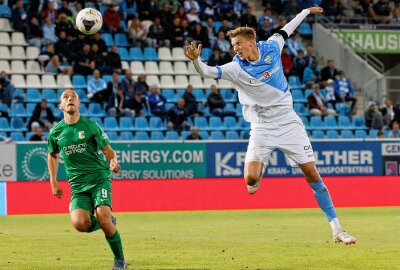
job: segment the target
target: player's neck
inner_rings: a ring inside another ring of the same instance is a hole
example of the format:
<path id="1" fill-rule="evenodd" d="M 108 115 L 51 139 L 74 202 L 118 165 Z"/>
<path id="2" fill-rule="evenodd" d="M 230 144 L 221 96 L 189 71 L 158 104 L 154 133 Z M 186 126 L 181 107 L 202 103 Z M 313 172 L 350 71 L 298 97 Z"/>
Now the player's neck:
<path id="1" fill-rule="evenodd" d="M 69 114 L 65 112 L 64 113 L 64 122 L 69 125 L 74 124 L 78 122 L 80 118 L 80 113 L 78 112 L 72 113 L 74 114 Z"/>
<path id="2" fill-rule="evenodd" d="M 247 60 L 251 62 L 254 62 L 259 60 L 260 56 L 260 54 L 257 46 L 255 46 L 251 48 L 250 55 L 248 59 Z"/>

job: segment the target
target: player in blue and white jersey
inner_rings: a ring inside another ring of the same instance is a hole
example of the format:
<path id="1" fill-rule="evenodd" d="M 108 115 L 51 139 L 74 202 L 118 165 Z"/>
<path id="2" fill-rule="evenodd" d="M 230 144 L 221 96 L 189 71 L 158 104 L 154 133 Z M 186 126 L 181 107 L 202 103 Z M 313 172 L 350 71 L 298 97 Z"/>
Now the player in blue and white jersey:
<path id="1" fill-rule="evenodd" d="M 256 32 L 250 27 L 240 27 L 230 31 L 226 34 L 230 39 L 236 55 L 231 62 L 221 66 L 210 67 L 200 60 L 201 44 L 196 48 L 193 43 L 186 47 L 185 54 L 193 63 L 196 70 L 202 78 L 226 79 L 231 82 L 238 92 L 239 101 L 243 108 L 243 115 L 246 121 L 251 122 L 251 132 L 245 161 L 244 176 L 249 193 L 253 194 L 257 191 L 262 177 L 265 171 L 267 158 L 275 148 L 281 149 L 288 157 L 292 165 L 298 165 L 304 174 L 307 181 L 311 187 L 320 206 L 327 218 L 332 228 L 334 241 L 353 245 L 357 240 L 347 233 L 340 225 L 329 193 L 315 165 L 315 161 L 312 147 L 302 121 L 293 109 L 293 103 L 288 84 L 284 75 L 281 60 L 281 52 L 285 41 L 293 32 L 308 14 L 315 14 L 324 12 L 319 6 L 305 9 L 279 31 L 266 41 L 256 41 Z"/>

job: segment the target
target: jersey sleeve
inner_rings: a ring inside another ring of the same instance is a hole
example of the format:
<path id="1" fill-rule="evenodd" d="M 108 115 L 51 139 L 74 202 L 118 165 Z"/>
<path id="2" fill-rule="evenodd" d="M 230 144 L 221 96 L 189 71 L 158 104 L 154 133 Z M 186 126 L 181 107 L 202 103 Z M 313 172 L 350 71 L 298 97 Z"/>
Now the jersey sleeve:
<path id="1" fill-rule="evenodd" d="M 51 154 L 58 154 L 60 151 L 59 147 L 55 138 L 54 137 L 52 132 L 50 132 L 48 138 L 48 152 Z"/>
<path id="2" fill-rule="evenodd" d="M 278 49 L 279 52 L 281 53 L 285 43 L 283 36 L 278 33 L 273 34 L 268 40 L 268 42 L 269 42 Z"/>
<path id="3" fill-rule="evenodd" d="M 93 136 L 99 148 L 102 149 L 106 146 L 110 144 L 110 142 L 107 135 L 106 134 L 96 122 L 93 122 L 91 123 L 92 127 Z"/>
<path id="4" fill-rule="evenodd" d="M 222 79 L 224 79 L 230 81 L 236 81 L 240 71 L 240 67 L 237 63 L 233 62 L 231 62 L 221 66 L 217 66 L 213 67 L 209 66 L 202 62 L 200 58 L 199 57 L 193 61 L 193 64 L 196 70 L 202 78 L 212 78 L 217 80 Z"/>

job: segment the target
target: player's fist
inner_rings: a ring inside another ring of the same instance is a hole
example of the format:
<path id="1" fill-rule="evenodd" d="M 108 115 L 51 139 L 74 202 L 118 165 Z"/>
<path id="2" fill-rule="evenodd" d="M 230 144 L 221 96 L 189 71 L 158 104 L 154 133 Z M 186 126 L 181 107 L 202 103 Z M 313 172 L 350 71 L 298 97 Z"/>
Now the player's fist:
<path id="1" fill-rule="evenodd" d="M 191 42 L 189 46 L 188 44 L 184 53 L 186 57 L 193 61 L 198 57 L 199 57 L 201 52 L 202 46 L 202 44 L 199 44 L 197 48 L 195 47 L 193 42 Z"/>
<path id="2" fill-rule="evenodd" d="M 111 169 L 114 173 L 118 173 L 120 170 L 121 169 L 119 164 L 117 164 L 119 163 L 113 160 L 111 160 L 110 163 L 110 171 Z"/>
<path id="3" fill-rule="evenodd" d="M 59 198 L 62 198 L 63 196 L 63 192 L 60 185 L 59 184 L 55 182 L 56 183 L 51 183 L 52 193 L 55 196 Z"/>
<path id="4" fill-rule="evenodd" d="M 323 13 L 323 9 L 320 7 L 311 7 L 310 9 L 309 7 L 310 13 L 311 14 L 316 14 Z"/>

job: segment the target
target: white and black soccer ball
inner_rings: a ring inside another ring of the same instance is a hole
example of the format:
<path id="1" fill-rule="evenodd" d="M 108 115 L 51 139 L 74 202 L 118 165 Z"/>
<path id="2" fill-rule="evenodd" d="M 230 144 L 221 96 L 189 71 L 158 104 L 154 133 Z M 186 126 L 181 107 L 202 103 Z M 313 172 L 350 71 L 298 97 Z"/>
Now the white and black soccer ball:
<path id="1" fill-rule="evenodd" d="M 98 10 L 91 8 L 86 8 L 82 10 L 77 14 L 75 22 L 77 27 L 79 31 L 87 35 L 93 34 L 99 31 L 102 26 L 103 22 L 102 16 L 101 14 Z"/>

